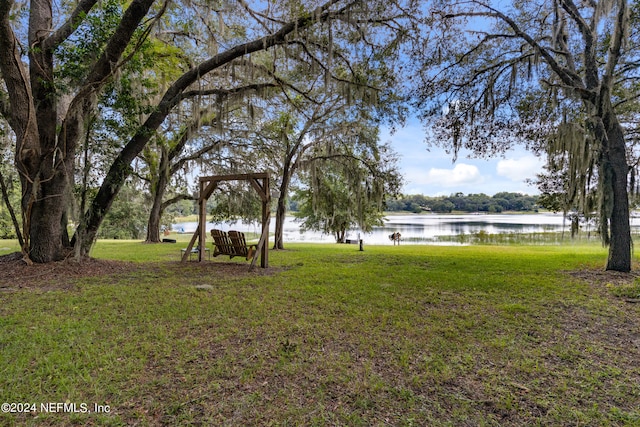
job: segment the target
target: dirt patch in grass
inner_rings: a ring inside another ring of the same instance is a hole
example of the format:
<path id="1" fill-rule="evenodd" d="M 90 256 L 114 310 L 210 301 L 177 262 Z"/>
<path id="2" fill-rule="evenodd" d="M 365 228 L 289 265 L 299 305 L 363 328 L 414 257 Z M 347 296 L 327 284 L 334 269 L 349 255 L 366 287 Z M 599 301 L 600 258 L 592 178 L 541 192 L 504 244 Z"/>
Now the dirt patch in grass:
<path id="1" fill-rule="evenodd" d="M 583 269 L 566 272 L 571 276 L 588 284 L 595 293 L 610 301 L 610 307 L 616 316 L 604 316 L 582 310 L 577 310 L 573 307 L 562 307 L 568 312 L 564 326 L 567 334 L 586 334 L 597 342 L 607 344 L 604 348 L 622 353 L 632 352 L 635 359 L 640 346 L 640 299 L 627 297 L 623 294 L 619 294 L 618 290 L 638 286 L 640 275 L 640 269 L 639 265 L 634 265 L 634 269 L 628 273 L 609 271 L 598 269 Z M 624 368 L 631 369 L 636 362 L 632 362 Z"/>
<path id="2" fill-rule="evenodd" d="M 95 277 L 100 278 L 117 276 L 121 277 L 146 271 L 164 271 L 168 274 L 178 274 L 183 277 L 209 277 L 213 274 L 219 278 L 240 278 L 250 276 L 260 276 L 273 274 L 282 269 L 272 268 L 264 269 L 256 267 L 253 271 L 249 272 L 249 263 L 221 262 L 205 262 L 201 263 L 191 262 L 184 264 L 178 262 L 150 263 L 137 263 L 89 258 L 80 262 L 70 258 L 62 261 L 40 264 L 35 263 L 28 265 L 23 259 L 20 253 L 8 254 L 0 257 L 0 292 L 9 292 L 24 289 L 35 289 L 45 291 L 74 289 L 79 279 Z"/>
<path id="3" fill-rule="evenodd" d="M 56 290 L 71 289 L 75 287 L 75 282 L 80 278 L 98 276 L 105 276 L 130 272 L 138 268 L 135 264 L 123 262 L 89 259 L 79 262 L 71 259 L 43 264 L 34 263 L 30 265 L 25 262 L 19 252 L 0 257 L 0 291 L 14 291 L 20 289 Z"/>
<path id="4" fill-rule="evenodd" d="M 572 271 L 568 271 L 567 273 L 574 278 L 582 280 L 592 285 L 597 285 L 599 286 L 609 284 L 619 285 L 626 284 L 630 284 L 640 277 L 640 267 L 636 265 L 633 271 L 627 273 L 591 268 L 593 269 L 583 269 Z"/>
<path id="5" fill-rule="evenodd" d="M 571 276 L 577 279 L 588 283 L 594 291 L 601 295 L 621 300 L 627 303 L 637 304 L 640 303 L 640 266 L 634 265 L 633 270 L 627 273 L 611 271 L 605 271 L 597 269 L 584 269 L 566 272 Z"/>

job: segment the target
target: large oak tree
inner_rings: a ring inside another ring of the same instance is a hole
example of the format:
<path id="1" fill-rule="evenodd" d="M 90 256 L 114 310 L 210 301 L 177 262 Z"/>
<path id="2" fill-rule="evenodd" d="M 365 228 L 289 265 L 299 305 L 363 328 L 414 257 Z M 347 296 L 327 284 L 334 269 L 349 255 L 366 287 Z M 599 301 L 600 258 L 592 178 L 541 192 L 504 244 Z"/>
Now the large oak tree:
<path id="1" fill-rule="evenodd" d="M 637 97 L 635 80 L 638 76 L 637 48 L 630 33 L 629 2 L 625 0 L 576 1 L 572 0 L 546 0 L 502 2 L 467 0 L 463 1 L 437 1 L 432 4 L 430 30 L 425 33 L 428 42 L 422 49 L 424 70 L 418 95 L 424 118 L 433 119 L 442 142 L 455 150 L 465 147 L 480 155 L 495 154 L 522 140 L 539 140 L 577 117 L 583 117 L 588 147 L 596 153 L 596 165 L 604 196 L 601 206 L 605 228 L 610 232 L 610 248 L 606 269 L 628 272 L 631 268 L 631 242 L 629 217 L 627 145 L 620 112 L 627 100 Z"/>

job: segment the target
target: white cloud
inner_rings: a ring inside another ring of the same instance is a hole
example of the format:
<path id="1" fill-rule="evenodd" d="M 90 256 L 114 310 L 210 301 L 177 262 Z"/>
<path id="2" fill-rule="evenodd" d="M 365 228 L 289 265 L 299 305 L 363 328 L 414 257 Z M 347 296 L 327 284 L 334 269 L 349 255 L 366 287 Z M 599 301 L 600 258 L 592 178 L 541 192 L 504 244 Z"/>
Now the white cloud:
<path id="1" fill-rule="evenodd" d="M 515 159 L 507 159 L 499 161 L 496 167 L 496 171 L 499 176 L 503 176 L 513 181 L 518 181 L 520 182 L 528 178 L 533 178 L 536 174 L 541 172 L 544 163 L 542 159 L 531 155 L 525 156 Z"/>
<path id="2" fill-rule="evenodd" d="M 400 156 L 398 165 L 405 181 L 403 191 L 407 194 L 422 194 L 432 196 L 445 195 L 457 192 L 494 194 L 503 191 L 529 193 L 536 192 L 535 188 L 529 186 L 524 182 L 527 178 L 531 179 L 542 170 L 544 159 L 538 159 L 522 147 L 517 147 L 507 153 L 508 160 L 495 158 L 485 159 L 467 158 L 468 151 L 462 150 L 457 157 L 462 163 L 452 163 L 452 155 L 439 147 L 430 147 L 425 142 L 427 131 L 417 119 L 413 118 L 408 121 L 406 126 L 398 128 L 392 135 L 386 127 L 381 129 L 381 141 L 389 141 Z"/>
<path id="3" fill-rule="evenodd" d="M 453 187 L 470 184 L 479 184 L 484 180 L 477 166 L 459 163 L 452 169 L 431 168 L 425 175 L 424 172 L 420 180 L 424 184 L 435 184 L 444 187 Z"/>

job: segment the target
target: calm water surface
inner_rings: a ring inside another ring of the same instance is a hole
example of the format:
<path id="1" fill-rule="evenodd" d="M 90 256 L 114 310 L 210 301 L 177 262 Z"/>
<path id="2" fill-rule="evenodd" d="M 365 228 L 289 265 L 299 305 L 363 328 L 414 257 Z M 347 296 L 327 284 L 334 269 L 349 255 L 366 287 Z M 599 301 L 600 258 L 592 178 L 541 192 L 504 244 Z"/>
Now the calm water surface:
<path id="1" fill-rule="evenodd" d="M 362 233 L 357 231 L 352 231 L 347 235 L 347 239 L 356 239 L 361 236 L 367 244 L 392 244 L 388 236 L 395 232 L 401 232 L 403 243 L 430 244 L 440 244 L 438 236 L 459 236 L 476 234 L 483 231 L 490 234 L 560 232 L 569 230 L 569 221 L 564 221 L 562 214 L 540 213 L 539 214 L 449 215 L 426 214 L 422 215 L 390 215 L 386 217 L 384 225 L 376 228 L 370 233 Z M 284 236 L 285 242 L 317 242 L 334 243 L 335 239 L 331 236 L 316 232 L 300 232 L 299 222 L 290 216 L 286 218 L 284 230 Z M 219 228 L 225 230 L 233 229 L 246 232 L 260 233 L 260 226 L 256 224 L 246 224 L 238 222 L 218 224 L 207 223 L 207 231 L 213 228 Z M 198 224 L 194 222 L 173 224 L 173 230 L 192 234 Z M 632 217 L 632 227 L 634 232 L 640 231 L 640 220 Z M 274 230 L 275 222 L 272 218 L 270 230 Z M 583 231 L 589 231 L 587 227 Z"/>

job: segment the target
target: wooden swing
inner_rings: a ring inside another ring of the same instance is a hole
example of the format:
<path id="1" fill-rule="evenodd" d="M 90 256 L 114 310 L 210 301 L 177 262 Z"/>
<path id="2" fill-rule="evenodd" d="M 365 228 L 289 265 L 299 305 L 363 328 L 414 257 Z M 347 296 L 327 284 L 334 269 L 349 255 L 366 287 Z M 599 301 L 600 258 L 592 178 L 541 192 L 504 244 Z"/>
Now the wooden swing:
<path id="1" fill-rule="evenodd" d="M 255 173 L 253 174 L 239 174 L 221 175 L 205 177 L 200 177 L 199 182 L 199 188 L 200 194 L 198 199 L 199 211 L 199 216 L 198 225 L 191 240 L 182 257 L 181 262 L 186 262 L 190 255 L 198 238 L 198 245 L 196 249 L 199 263 L 205 260 L 204 255 L 206 251 L 206 204 L 208 199 L 221 181 L 240 180 L 244 180 L 248 181 L 258 194 L 262 202 L 262 225 L 261 236 L 257 244 L 253 245 L 251 256 L 245 241 L 244 248 L 246 251 L 243 256 L 247 259 L 252 258 L 249 270 L 251 271 L 255 266 L 256 260 L 260 257 L 262 268 L 268 268 L 268 239 L 270 219 L 270 206 L 269 173 Z M 218 250 L 226 250 L 229 256 L 233 250 L 235 255 L 240 255 L 242 251 L 240 247 L 241 243 L 240 236 L 234 235 L 236 238 L 236 244 L 231 240 L 230 248 Z M 238 246 L 238 253 L 236 254 L 234 244 Z"/>
<path id="2" fill-rule="evenodd" d="M 214 249 L 213 256 L 227 255 L 231 258 L 238 256 L 244 257 L 247 261 L 252 258 L 253 254 L 257 249 L 257 244 L 247 244 L 244 233 L 237 231 L 230 230 L 228 233 L 218 229 L 211 229 L 211 235 L 213 239 Z"/>

